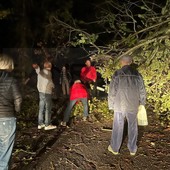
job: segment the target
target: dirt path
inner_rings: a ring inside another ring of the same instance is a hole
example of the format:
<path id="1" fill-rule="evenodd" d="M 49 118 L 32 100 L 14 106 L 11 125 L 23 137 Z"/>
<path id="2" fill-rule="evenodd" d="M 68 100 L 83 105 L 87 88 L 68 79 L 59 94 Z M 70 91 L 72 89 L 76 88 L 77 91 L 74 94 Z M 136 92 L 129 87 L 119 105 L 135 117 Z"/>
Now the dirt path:
<path id="1" fill-rule="evenodd" d="M 108 147 L 111 135 L 111 131 L 102 130 L 103 124 L 98 122 L 93 123 L 87 122 L 80 122 L 70 128 L 65 129 L 65 130 L 51 147 L 47 147 L 45 152 L 38 158 L 23 168 L 25 170 L 159 170 L 170 170 L 170 129 L 168 128 L 164 129 L 154 123 L 150 123 L 150 124 L 144 131 L 143 135 L 141 137 L 141 128 L 139 131 L 140 135 L 139 136 L 138 151 L 135 157 L 129 156 L 129 152 L 126 146 L 127 142 L 127 136 L 125 139 L 122 146 L 120 151 L 120 155 L 116 156 L 107 151 L 107 147 Z"/>

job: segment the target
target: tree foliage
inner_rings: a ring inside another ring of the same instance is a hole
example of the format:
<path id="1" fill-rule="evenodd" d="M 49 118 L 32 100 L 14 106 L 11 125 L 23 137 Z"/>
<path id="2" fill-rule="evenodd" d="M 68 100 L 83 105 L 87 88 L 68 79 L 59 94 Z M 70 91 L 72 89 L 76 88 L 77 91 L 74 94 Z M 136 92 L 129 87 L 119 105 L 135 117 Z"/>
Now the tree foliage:
<path id="1" fill-rule="evenodd" d="M 109 37 L 103 46 L 98 45 L 98 40 L 101 40 L 101 32 L 96 32 L 100 29 L 95 30 L 90 33 L 86 32 L 80 28 L 71 26 L 70 30 L 79 33 L 75 40 L 74 45 L 90 44 L 97 49 L 96 56 L 92 58 L 101 63 L 98 70 L 107 83 L 108 81 L 115 70 L 119 67 L 118 60 L 121 56 L 129 54 L 133 56 L 134 62 L 138 69 L 143 75 L 147 91 L 147 107 L 152 111 L 156 113 L 162 124 L 167 123 L 170 119 L 170 92 L 170 79 L 169 74 L 170 65 L 169 48 L 170 18 L 168 11 L 170 6 L 170 1 L 156 3 L 152 1 L 113 1 L 109 0 L 96 6 L 96 17 L 98 20 L 94 22 L 101 28 L 102 32 L 105 36 L 103 37 Z M 93 42 L 91 43 L 90 39 L 94 34 Z M 76 26 L 82 26 L 78 22 Z M 111 57 L 107 57 L 109 53 Z"/>
<path id="2" fill-rule="evenodd" d="M 170 71 L 169 73 L 170 65 L 169 57 L 170 49 L 170 42 L 169 38 L 170 24 L 169 15 L 168 11 L 170 3 L 168 0 L 166 4 L 162 9 L 161 7 L 160 13 L 155 11 L 146 4 L 139 7 L 143 10 L 142 14 L 138 14 L 139 18 L 142 23 L 142 29 L 137 30 L 123 37 L 118 41 L 112 43 L 112 46 L 114 46 L 114 51 L 117 52 L 113 59 L 108 62 L 104 61 L 102 65 L 99 69 L 99 71 L 105 79 L 109 79 L 114 70 L 118 68 L 118 60 L 122 56 L 128 54 L 132 55 L 135 63 L 138 69 L 141 73 L 143 75 L 147 91 L 147 106 L 151 111 L 155 112 L 160 119 L 162 124 L 169 123 L 170 117 Z M 151 18 L 148 16 L 152 16 Z"/>

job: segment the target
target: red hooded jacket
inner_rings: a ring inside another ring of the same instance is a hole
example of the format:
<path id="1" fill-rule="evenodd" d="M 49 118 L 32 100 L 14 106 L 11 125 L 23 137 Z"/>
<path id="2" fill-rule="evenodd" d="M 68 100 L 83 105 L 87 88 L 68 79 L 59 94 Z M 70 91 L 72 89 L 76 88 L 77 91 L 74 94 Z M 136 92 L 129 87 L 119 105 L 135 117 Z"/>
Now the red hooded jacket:
<path id="1" fill-rule="evenodd" d="M 81 71 L 80 75 L 81 79 L 83 82 L 96 81 L 97 77 L 96 68 L 92 66 L 88 67 L 86 66 L 82 68 Z"/>
<path id="2" fill-rule="evenodd" d="M 70 89 L 70 100 L 75 100 L 81 98 L 87 98 L 88 97 L 88 93 L 85 86 L 81 83 L 74 83 Z"/>

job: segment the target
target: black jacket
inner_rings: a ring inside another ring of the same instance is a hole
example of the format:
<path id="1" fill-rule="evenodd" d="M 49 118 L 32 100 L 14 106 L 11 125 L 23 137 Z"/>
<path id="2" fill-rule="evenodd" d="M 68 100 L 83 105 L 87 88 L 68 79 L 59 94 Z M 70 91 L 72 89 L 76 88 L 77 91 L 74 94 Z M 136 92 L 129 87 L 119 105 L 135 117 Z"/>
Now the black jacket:
<path id="1" fill-rule="evenodd" d="M 146 97 L 146 93 L 144 84 L 143 79 L 140 73 L 135 69 L 128 65 L 124 66 L 120 69 L 116 71 L 112 78 L 109 88 L 108 101 L 109 109 L 114 109 L 115 112 L 120 112 L 137 113 L 139 104 L 144 105 L 145 105 Z"/>
<path id="2" fill-rule="evenodd" d="M 15 117 L 14 113 L 16 112 L 14 111 L 19 112 L 20 110 L 22 99 L 20 91 L 19 93 L 19 88 L 17 84 L 17 82 L 13 77 L 12 78 L 8 72 L 1 70 L 0 71 L 0 118 L 11 117 Z"/>

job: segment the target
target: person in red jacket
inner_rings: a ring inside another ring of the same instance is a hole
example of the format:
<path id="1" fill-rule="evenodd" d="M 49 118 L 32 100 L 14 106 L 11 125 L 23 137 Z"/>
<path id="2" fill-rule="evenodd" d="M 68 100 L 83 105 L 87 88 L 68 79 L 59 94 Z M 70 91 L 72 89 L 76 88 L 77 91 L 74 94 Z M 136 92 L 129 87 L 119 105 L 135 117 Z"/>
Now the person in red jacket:
<path id="1" fill-rule="evenodd" d="M 73 107 L 76 103 L 77 101 L 81 101 L 83 103 L 84 109 L 84 115 L 83 120 L 85 121 L 87 119 L 88 113 L 88 93 L 86 88 L 84 84 L 82 84 L 80 80 L 76 80 L 70 89 L 70 100 L 68 105 L 64 113 L 64 118 L 62 122 L 61 123 L 62 126 L 66 126 L 66 124 L 69 120 L 69 118 L 71 111 Z"/>
<path id="2" fill-rule="evenodd" d="M 80 74 L 80 78 L 87 88 L 88 90 L 89 88 L 90 94 L 91 92 L 94 97 L 96 93 L 96 84 L 97 74 L 96 69 L 95 67 L 91 65 L 91 60 L 89 59 L 87 59 L 85 63 L 86 67 L 85 65 L 81 70 Z M 90 85 L 91 84 L 94 86 L 92 91 Z"/>
<path id="3" fill-rule="evenodd" d="M 91 66 L 91 62 L 88 58 L 85 63 L 86 67 L 85 65 L 81 70 L 80 77 L 84 84 L 85 83 L 86 84 L 87 83 L 96 82 L 97 77 L 96 68 L 93 66 Z"/>

